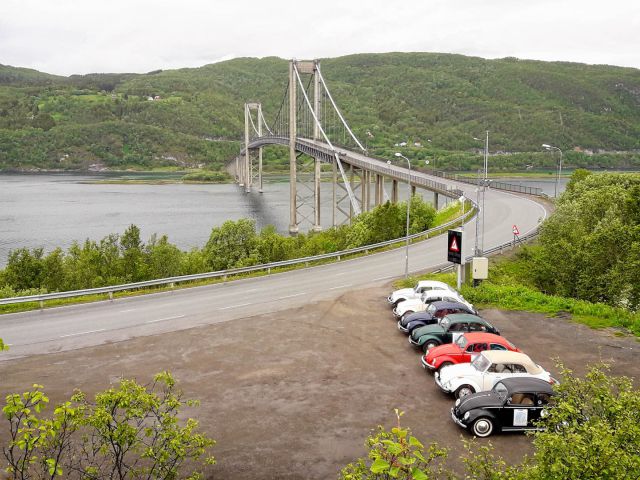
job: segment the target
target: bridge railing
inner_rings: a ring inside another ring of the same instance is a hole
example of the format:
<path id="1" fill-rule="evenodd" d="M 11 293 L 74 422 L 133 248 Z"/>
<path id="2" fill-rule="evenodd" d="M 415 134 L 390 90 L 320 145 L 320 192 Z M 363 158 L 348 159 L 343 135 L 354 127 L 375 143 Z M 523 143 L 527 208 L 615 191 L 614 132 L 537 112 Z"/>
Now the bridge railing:
<path id="1" fill-rule="evenodd" d="M 489 180 L 488 187 L 502 190 L 539 196 L 546 196 L 541 188 L 518 185 L 510 183 L 491 180 Z M 453 180 L 473 185 L 478 185 L 478 180 L 471 177 L 440 171 L 434 171 L 429 174 L 436 176 Z"/>
<path id="2" fill-rule="evenodd" d="M 111 299 L 115 292 L 161 286 L 172 286 L 178 283 L 220 278 L 224 280 L 231 276 L 260 271 L 266 271 L 269 275 L 272 269 L 283 267 L 301 265 L 324 260 L 335 259 L 339 261 L 344 257 L 362 253 L 368 254 L 369 250 L 375 250 L 405 241 L 406 237 L 400 238 L 346 250 L 324 254 L 246 267 L 204 273 L 179 276 L 125 284 L 62 292 L 58 292 L 27 296 L 5 298 L 0 300 L 0 305 L 4 305 L 34 302 L 39 302 L 42 308 L 45 301 L 52 300 L 103 294 L 108 294 Z M 410 240 L 426 237 L 463 222 L 469 221 L 475 214 L 477 210 L 475 203 L 470 201 L 474 208 L 469 209 L 465 214 L 437 227 L 419 233 L 408 235 Z"/>

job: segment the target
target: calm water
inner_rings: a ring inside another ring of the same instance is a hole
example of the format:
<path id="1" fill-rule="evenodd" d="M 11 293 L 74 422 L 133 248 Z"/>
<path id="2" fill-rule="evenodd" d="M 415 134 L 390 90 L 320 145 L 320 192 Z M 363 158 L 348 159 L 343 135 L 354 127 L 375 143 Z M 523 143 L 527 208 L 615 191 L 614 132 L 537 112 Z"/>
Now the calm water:
<path id="1" fill-rule="evenodd" d="M 248 218 L 255 220 L 258 229 L 273 224 L 279 232 L 287 233 L 289 221 L 289 184 L 285 182 L 265 182 L 264 193 L 245 194 L 237 185 L 228 184 L 216 185 L 176 184 L 158 185 L 130 184 L 104 184 L 88 183 L 114 176 L 50 175 L 0 175 L 0 266 L 5 265 L 9 250 L 24 247 L 32 248 L 44 247 L 47 252 L 57 247 L 67 248 L 76 240 L 81 242 L 87 239 L 98 240 L 112 233 L 121 233 L 132 223 L 141 229 L 143 241 L 147 241 L 153 233 L 168 235 L 170 241 L 183 249 L 204 246 L 213 227 L 221 225 L 224 221 Z M 331 183 L 322 183 L 321 223 L 325 227 L 331 226 Z M 553 196 L 554 180 L 538 182 L 513 178 L 510 182 L 542 187 Z M 298 193 L 304 196 L 312 194 L 301 186 Z M 406 189 L 401 184 L 400 197 L 404 198 Z M 431 194 L 424 192 L 425 200 L 431 201 Z M 135 178 L 146 178 L 138 174 Z M 388 184 L 385 191 L 391 191 Z"/>

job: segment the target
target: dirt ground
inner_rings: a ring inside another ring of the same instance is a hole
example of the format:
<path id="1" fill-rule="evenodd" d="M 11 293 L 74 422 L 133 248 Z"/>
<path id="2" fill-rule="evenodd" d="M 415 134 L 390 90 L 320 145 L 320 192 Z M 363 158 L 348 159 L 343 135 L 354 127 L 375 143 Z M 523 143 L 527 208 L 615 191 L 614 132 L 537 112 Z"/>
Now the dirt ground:
<path id="1" fill-rule="evenodd" d="M 454 466 L 462 449 L 461 437 L 471 438 L 451 421 L 448 412 L 454 400 L 442 394 L 419 364 L 419 356 L 396 326 L 385 298 L 391 287 L 347 292 L 336 300 L 309 304 L 301 308 L 177 332 L 73 351 L 0 362 L 0 395 L 26 390 L 34 383 L 43 384 L 53 403 L 67 399 L 76 387 L 93 394 L 124 376 L 146 384 L 157 371 L 171 370 L 188 398 L 201 399 L 201 406 L 190 414 L 199 419 L 202 428 L 218 442 L 213 452 L 219 463 L 205 472 L 208 479 L 334 479 L 342 466 L 365 453 L 363 444 L 369 432 L 379 424 L 390 427 L 395 423 L 394 407 L 406 411 L 403 421 L 422 440 L 451 448 L 449 464 Z M 614 373 L 638 377 L 640 344 L 633 338 L 616 337 L 609 332 L 591 330 L 561 318 L 551 319 L 535 314 L 486 310 L 480 313 L 500 328 L 502 334 L 555 374 L 554 359 L 558 358 L 579 374 L 585 372 L 585 364 L 603 359 L 612 363 Z M 513 463 L 531 451 L 531 440 L 519 433 L 491 437 L 497 452 Z M 0 428 L 0 438 L 7 433 Z"/>

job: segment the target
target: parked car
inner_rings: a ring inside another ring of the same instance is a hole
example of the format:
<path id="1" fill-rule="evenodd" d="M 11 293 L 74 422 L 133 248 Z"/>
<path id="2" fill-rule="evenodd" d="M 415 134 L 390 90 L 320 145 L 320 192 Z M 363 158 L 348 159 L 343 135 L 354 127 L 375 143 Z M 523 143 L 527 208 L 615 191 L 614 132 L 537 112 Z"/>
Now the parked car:
<path id="1" fill-rule="evenodd" d="M 492 389 L 495 383 L 506 378 L 517 377 L 529 377 L 541 379 L 551 384 L 557 383 L 551 374 L 535 363 L 527 355 L 518 352 L 502 351 L 484 351 L 474 358 L 471 363 L 452 365 L 435 373 L 435 382 L 445 393 L 454 393 L 457 398 L 461 398 L 473 393 L 485 391 Z"/>
<path id="2" fill-rule="evenodd" d="M 414 288 L 406 288 L 397 290 L 391 293 L 388 297 L 388 302 L 394 307 L 401 301 L 414 298 L 420 298 L 423 292 L 433 290 L 442 290 L 455 291 L 454 289 L 444 282 L 429 280 L 419 281 Z"/>
<path id="3" fill-rule="evenodd" d="M 398 329 L 405 333 L 409 333 L 419 327 L 432 324 L 434 318 L 438 320 L 447 315 L 461 313 L 476 314 L 475 310 L 464 304 L 456 301 L 439 301 L 430 303 L 421 317 L 417 315 L 410 318 L 406 315 L 398 321 Z"/>
<path id="4" fill-rule="evenodd" d="M 487 321 L 476 315 L 465 313 L 457 313 L 444 316 L 439 323 L 416 328 L 412 331 L 409 337 L 409 342 L 413 345 L 421 347 L 426 354 L 431 348 L 454 342 L 462 334 L 468 332 L 485 332 L 500 335 L 499 331 Z"/>
<path id="5" fill-rule="evenodd" d="M 431 371 L 438 370 L 450 365 L 462 363 L 470 363 L 473 358 L 481 352 L 488 350 L 511 351 L 519 352 L 521 351 L 505 338 L 495 334 L 480 332 L 469 332 L 459 336 L 455 342 L 438 346 L 430 349 L 425 355 L 421 357 L 421 362 L 424 368 Z"/>
<path id="6" fill-rule="evenodd" d="M 457 292 L 442 290 L 432 290 L 423 293 L 421 297 L 402 301 L 393 309 L 393 313 L 396 318 L 400 318 L 407 314 L 424 311 L 428 309 L 429 305 L 435 302 L 441 301 L 456 302 L 466 305 L 471 312 L 475 313 L 473 305 L 468 302 Z"/>
<path id="7" fill-rule="evenodd" d="M 545 415 L 545 410 L 552 402 L 553 390 L 552 385 L 543 380 L 530 377 L 515 377 L 501 380 L 496 383 L 490 392 L 476 393 L 457 400 L 451 411 L 451 416 L 455 423 L 464 428 L 468 428 L 476 437 L 487 437 L 497 431 L 514 431 L 539 430 L 538 420 Z"/>

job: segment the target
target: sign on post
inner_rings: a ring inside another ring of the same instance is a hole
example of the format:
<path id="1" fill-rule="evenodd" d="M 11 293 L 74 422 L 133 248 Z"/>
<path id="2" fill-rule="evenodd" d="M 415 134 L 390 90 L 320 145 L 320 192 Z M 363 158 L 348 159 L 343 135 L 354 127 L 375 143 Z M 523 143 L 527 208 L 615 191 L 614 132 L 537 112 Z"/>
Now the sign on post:
<path id="1" fill-rule="evenodd" d="M 462 264 L 462 232 L 457 230 L 448 230 L 448 248 L 447 255 L 448 253 L 447 261 L 458 264 Z"/>

